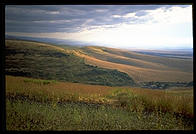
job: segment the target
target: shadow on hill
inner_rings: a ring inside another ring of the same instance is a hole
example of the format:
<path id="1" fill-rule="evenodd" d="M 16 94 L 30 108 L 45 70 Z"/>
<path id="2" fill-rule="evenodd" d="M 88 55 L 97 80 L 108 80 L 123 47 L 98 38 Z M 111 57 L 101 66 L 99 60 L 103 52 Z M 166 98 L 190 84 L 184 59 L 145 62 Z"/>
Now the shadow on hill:
<path id="1" fill-rule="evenodd" d="M 24 41 L 6 40 L 6 74 L 11 75 L 20 76 L 24 76 L 28 77 L 55 80 L 84 83 L 91 84 L 101 85 L 114 86 L 130 86 L 134 85 L 134 80 L 125 73 L 115 70 L 100 68 L 93 66 L 85 64 L 83 59 L 74 55 L 63 51 L 57 50 L 49 46 L 42 46 L 34 42 L 30 42 Z"/>

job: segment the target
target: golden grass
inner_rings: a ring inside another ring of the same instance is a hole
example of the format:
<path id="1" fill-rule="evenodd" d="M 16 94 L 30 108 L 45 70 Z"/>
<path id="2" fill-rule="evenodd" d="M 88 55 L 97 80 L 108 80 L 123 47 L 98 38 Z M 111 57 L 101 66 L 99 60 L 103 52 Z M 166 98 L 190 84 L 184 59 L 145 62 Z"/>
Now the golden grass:
<path id="1" fill-rule="evenodd" d="M 108 93 L 112 88 L 112 87 L 107 86 L 95 85 L 91 85 L 78 83 L 64 82 L 57 82 L 54 84 L 42 85 L 41 87 L 39 84 L 27 83 L 24 82 L 25 78 L 24 77 L 20 77 L 6 76 L 6 91 L 10 92 L 14 92 L 15 90 L 22 91 L 21 86 L 24 90 L 27 89 L 32 91 L 32 92 L 37 90 L 38 91 L 43 91 L 48 93 L 50 92 L 54 92 L 60 94 L 75 93 L 83 95 L 90 95 L 97 94 L 104 95 Z"/>
<path id="2" fill-rule="evenodd" d="M 25 80 L 31 78 L 9 76 L 6 76 L 6 94 L 21 94 L 25 96 L 37 97 L 39 99 L 44 99 L 44 97 L 49 98 L 47 99 L 57 100 L 58 98 L 63 101 L 69 100 L 73 100 L 73 96 L 76 101 L 92 102 L 116 104 L 115 98 L 108 98 L 107 96 L 113 96 L 115 97 L 114 92 L 118 91 L 121 94 L 126 94 L 129 96 L 122 101 L 125 101 L 131 105 L 130 108 L 133 108 L 134 104 L 136 108 L 136 111 L 140 108 L 147 110 L 152 112 L 157 110 L 161 110 L 162 112 L 175 114 L 187 116 L 192 119 L 194 115 L 193 110 L 193 89 L 189 88 L 177 90 L 153 90 L 134 87 L 113 87 L 94 85 L 90 85 L 77 83 L 63 82 L 57 82 L 49 84 L 43 85 L 32 83 L 26 83 Z M 134 99 L 132 95 L 135 95 Z M 118 103 L 120 102 L 120 99 Z"/>
<path id="3" fill-rule="evenodd" d="M 55 46 L 44 43 L 33 42 L 29 41 L 24 41 L 12 40 L 12 42 L 26 44 L 26 45 L 47 46 L 47 49 L 54 49 L 67 53 L 73 53 L 78 56 L 85 58 L 85 62 L 88 64 L 94 65 L 105 68 L 112 69 L 116 69 L 122 72 L 124 72 L 134 79 L 135 82 L 150 81 L 169 81 L 174 82 L 179 81 L 179 82 L 183 81 L 187 81 L 188 82 L 193 80 L 193 74 L 191 70 L 186 69 L 186 71 L 182 71 L 178 69 L 176 69 L 175 66 L 179 67 L 181 66 L 185 66 L 189 67 L 191 62 L 191 60 L 176 59 L 170 59 L 166 58 L 147 55 L 137 53 L 126 50 L 121 49 L 109 48 L 103 48 L 110 50 L 110 52 L 104 51 L 103 52 L 102 48 L 96 47 L 90 47 L 92 46 L 87 47 L 90 51 L 103 55 L 107 58 L 107 57 L 126 60 L 130 62 L 133 65 L 129 65 L 111 62 L 103 60 L 98 57 L 93 57 L 86 54 L 81 50 L 69 50 L 65 49 Z M 171 67 L 166 66 L 163 64 L 158 64 L 160 63 L 158 62 L 171 64 L 175 68 Z M 6 40 L 7 43 L 10 40 Z M 127 56 L 124 55 L 126 52 Z"/>
<path id="4" fill-rule="evenodd" d="M 128 65 L 116 63 L 106 61 L 98 59 L 94 57 L 86 55 L 77 51 L 74 51 L 74 53 L 78 56 L 85 58 L 85 62 L 88 64 L 110 69 L 116 69 L 122 72 L 124 72 L 126 73 L 133 78 L 136 82 L 147 81 L 169 81 L 173 82 L 178 81 L 191 81 L 193 78 L 193 74 L 191 73 L 174 70 L 163 70 L 144 68 L 139 67 L 135 66 Z"/>
<path id="5" fill-rule="evenodd" d="M 109 53 L 95 47 L 87 47 L 91 49 L 90 50 L 101 55 L 105 55 L 103 56 L 107 58 L 112 58 L 113 60 L 113 58 L 121 60 L 125 60 L 129 62 L 133 66 L 139 67 L 142 66 L 146 68 L 154 69 L 158 69 L 165 70 L 172 69 L 162 64 L 160 64 L 153 62 L 143 60 L 135 58 L 132 58 L 124 56 L 121 54 L 118 55 L 118 54 Z M 102 59 L 101 59 L 97 57 L 95 57 L 101 60 L 104 60 Z M 119 50 L 120 52 L 122 51 L 120 50 Z M 127 65 L 129 65 L 128 63 Z"/>
<path id="6" fill-rule="evenodd" d="M 137 110 L 139 106 L 139 108 L 143 107 L 143 111 L 145 109 L 146 111 L 151 112 L 161 111 L 165 113 L 170 113 L 182 116 L 185 116 L 192 119 L 194 118 L 193 105 L 193 89 L 191 88 L 187 89 L 186 91 L 182 90 L 180 91 L 156 90 L 137 88 L 121 88 L 117 89 L 122 91 L 119 93 L 123 93 L 127 94 L 132 93 L 135 97 L 135 98 L 134 100 L 133 98 L 130 103 L 127 98 L 127 100 L 130 104 L 132 102 L 133 103 L 134 102 L 136 106 L 135 107 L 136 111 Z M 183 93 L 186 92 L 186 94 Z"/>

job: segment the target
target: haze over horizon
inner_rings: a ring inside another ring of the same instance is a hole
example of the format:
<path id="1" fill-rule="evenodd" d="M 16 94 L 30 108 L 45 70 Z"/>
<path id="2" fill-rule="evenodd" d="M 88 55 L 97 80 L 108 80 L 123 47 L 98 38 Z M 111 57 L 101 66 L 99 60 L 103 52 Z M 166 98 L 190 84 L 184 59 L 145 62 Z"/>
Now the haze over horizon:
<path id="1" fill-rule="evenodd" d="M 193 48 L 192 13 L 192 5 L 27 5 L 7 5 L 5 9 L 5 34 L 11 36 L 20 36 L 42 38 L 51 38 L 76 41 L 108 47 L 125 48 L 147 49 L 174 48 Z"/>

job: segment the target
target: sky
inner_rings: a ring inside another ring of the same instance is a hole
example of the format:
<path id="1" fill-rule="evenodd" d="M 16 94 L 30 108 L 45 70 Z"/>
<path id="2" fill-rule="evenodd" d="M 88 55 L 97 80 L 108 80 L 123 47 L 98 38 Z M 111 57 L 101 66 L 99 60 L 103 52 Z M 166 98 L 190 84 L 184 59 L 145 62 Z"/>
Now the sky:
<path id="1" fill-rule="evenodd" d="M 85 42 L 89 44 L 109 47 L 122 48 L 137 48 L 146 49 L 169 48 L 193 48 L 192 13 L 192 5 L 7 5 L 5 9 L 5 35 L 33 37 L 61 39 Z"/>

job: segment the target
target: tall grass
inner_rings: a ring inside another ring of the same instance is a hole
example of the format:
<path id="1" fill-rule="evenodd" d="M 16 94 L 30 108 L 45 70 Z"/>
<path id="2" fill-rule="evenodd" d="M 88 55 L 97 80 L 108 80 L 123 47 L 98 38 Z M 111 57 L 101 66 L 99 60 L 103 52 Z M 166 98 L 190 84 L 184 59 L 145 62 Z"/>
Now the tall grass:
<path id="1" fill-rule="evenodd" d="M 117 89 L 113 91 L 112 91 L 111 95 L 106 96 L 108 97 L 117 100 L 114 104 L 120 105 L 124 107 L 125 107 L 131 111 L 142 112 L 154 112 L 169 113 L 177 116 L 181 116 L 187 118 L 192 119 L 194 118 L 193 107 L 193 97 L 187 96 L 176 95 L 174 96 L 173 94 L 167 93 L 164 91 L 147 90 L 141 89 L 134 89 L 130 90 L 129 88 L 125 89 Z"/>
<path id="2" fill-rule="evenodd" d="M 43 84 L 45 80 L 39 80 L 20 77 L 6 76 L 6 108 L 7 116 L 6 123 L 8 130 L 83 130 L 125 130 L 158 129 L 193 129 L 193 120 L 194 116 L 193 111 L 193 96 L 189 95 L 185 95 L 172 91 L 165 91 L 147 90 L 138 88 L 118 87 L 112 87 L 80 84 L 78 83 L 68 83 L 48 81 L 47 84 Z"/>
<path id="3" fill-rule="evenodd" d="M 184 126 L 184 124 L 177 119 L 172 117 L 169 113 L 163 116 L 157 116 L 153 114 L 140 116 L 135 112 L 128 112 L 122 109 L 115 109 L 110 106 L 96 105 L 92 105 L 76 103 L 65 103 L 64 105 L 58 104 L 57 105 L 40 103 L 24 101 L 16 101 L 12 102 L 7 99 L 7 103 L 6 107 L 7 111 L 6 117 L 7 115 L 6 127 L 7 125 L 7 130 L 62 130 L 121 130 L 160 130 L 162 129 L 167 130 L 174 129 L 172 130 L 179 129 L 191 129 L 192 126 Z"/>

